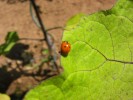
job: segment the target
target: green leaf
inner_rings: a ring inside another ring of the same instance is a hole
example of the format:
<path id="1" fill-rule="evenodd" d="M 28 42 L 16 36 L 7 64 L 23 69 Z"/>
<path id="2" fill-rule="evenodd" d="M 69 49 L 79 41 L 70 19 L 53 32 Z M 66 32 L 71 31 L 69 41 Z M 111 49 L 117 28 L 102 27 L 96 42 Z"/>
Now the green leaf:
<path id="1" fill-rule="evenodd" d="M 0 92 L 0 100 L 10 100 L 10 97 L 8 95 L 4 94 L 1 94 Z"/>
<path id="2" fill-rule="evenodd" d="M 45 80 L 47 81 L 38 86 L 38 88 L 34 88 L 34 90 L 29 92 L 29 93 L 25 98 L 25 100 L 54 100 L 56 98 L 58 100 L 63 100 L 64 99 L 62 91 L 60 89 L 61 86 L 64 81 L 64 78 L 61 76 L 56 76 L 52 78 L 51 78 L 49 82 L 49 80 Z M 56 94 L 57 92 L 58 96 L 54 94 Z M 35 91 L 37 92 L 34 92 Z"/>
<path id="3" fill-rule="evenodd" d="M 8 32 L 8 33 L 5 39 L 5 43 L 1 45 L 0 46 L 0 55 L 3 54 L 7 54 L 15 44 L 19 39 L 18 34 L 17 36 L 17 32 Z"/>
<path id="4" fill-rule="evenodd" d="M 111 14 L 120 15 L 124 16 L 131 20 L 133 23 L 133 13 L 132 15 L 133 11 L 133 0 L 118 0 L 118 1 L 114 7 L 113 8 L 113 9 L 107 11 L 106 14 L 110 14 L 111 12 Z"/>
<path id="5" fill-rule="evenodd" d="M 66 28 L 64 29 L 69 30 L 75 27 L 78 23 L 80 19 L 84 16 L 86 15 L 82 13 L 81 13 L 79 14 L 78 14 L 72 17 L 68 20 L 66 24 Z"/>
<path id="6" fill-rule="evenodd" d="M 133 100 L 133 23 L 132 10 L 128 10 L 133 8 L 132 4 L 133 0 L 119 0 L 117 4 L 111 10 L 107 11 L 98 12 L 88 16 L 81 17 L 81 19 L 76 22 L 76 17 L 72 19 L 75 20 L 76 24 L 72 23 L 67 26 L 68 27 L 75 26 L 69 30 L 65 30 L 63 36 L 63 40 L 67 41 L 71 43 L 71 50 L 67 57 L 61 57 L 61 64 L 64 68 L 64 72 L 59 76 L 54 77 L 49 79 L 45 81 L 35 88 L 28 92 L 29 93 L 25 96 L 25 100 L 31 100 L 31 98 L 34 100 L 92 100 L 121 100 L 119 99 L 128 100 Z M 118 9 L 120 5 L 124 10 Z M 70 21 L 69 23 L 71 23 L 71 19 Z"/>

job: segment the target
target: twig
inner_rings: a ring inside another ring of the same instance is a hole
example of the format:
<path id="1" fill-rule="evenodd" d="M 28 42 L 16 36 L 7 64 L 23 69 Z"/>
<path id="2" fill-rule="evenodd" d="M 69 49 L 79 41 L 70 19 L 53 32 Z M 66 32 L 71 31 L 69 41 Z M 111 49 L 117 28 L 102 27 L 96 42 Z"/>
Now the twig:
<path id="1" fill-rule="evenodd" d="M 53 44 L 49 36 L 48 35 L 48 34 L 42 22 L 38 9 L 36 4 L 34 0 L 30 0 L 33 7 L 35 11 L 37 19 L 38 19 L 40 26 L 42 30 L 44 37 L 44 41 L 45 39 L 48 46 L 49 51 L 49 55 L 51 58 L 51 62 L 53 67 L 56 68 L 58 73 L 59 73 L 58 64 L 57 66 L 55 54 L 53 52 L 53 46 L 52 48 Z"/>
<path id="2" fill-rule="evenodd" d="M 41 28 L 40 23 L 39 25 L 38 21 L 35 16 L 32 10 L 32 3 L 30 3 L 30 12 L 32 19 L 38 28 Z M 64 30 L 65 28 L 61 26 L 56 26 L 58 27 L 54 27 L 46 29 L 46 31 L 50 31 L 56 29 L 60 29 Z"/>
<path id="3" fill-rule="evenodd" d="M 56 29 L 60 29 L 64 30 L 64 27 L 58 26 L 57 27 L 53 27 L 46 30 L 46 31 L 50 31 Z"/>

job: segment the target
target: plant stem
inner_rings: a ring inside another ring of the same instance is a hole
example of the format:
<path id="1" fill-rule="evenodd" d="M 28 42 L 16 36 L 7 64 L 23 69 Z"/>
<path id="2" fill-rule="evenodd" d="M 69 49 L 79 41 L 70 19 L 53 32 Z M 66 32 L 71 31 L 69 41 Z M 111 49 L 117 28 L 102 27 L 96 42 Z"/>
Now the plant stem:
<path id="1" fill-rule="evenodd" d="M 53 67 L 56 68 L 58 73 L 59 73 L 58 64 L 57 66 L 56 60 L 53 53 L 53 47 L 52 49 L 53 44 L 51 40 L 50 41 L 50 37 L 48 37 L 48 34 L 42 22 L 42 20 L 39 13 L 38 8 L 35 2 L 35 0 L 30 0 L 32 5 L 33 5 L 34 11 L 35 9 L 36 16 L 39 22 L 41 28 L 44 36 L 44 40 L 45 40 L 48 46 L 49 51 L 49 55 L 51 58 L 51 62 Z"/>

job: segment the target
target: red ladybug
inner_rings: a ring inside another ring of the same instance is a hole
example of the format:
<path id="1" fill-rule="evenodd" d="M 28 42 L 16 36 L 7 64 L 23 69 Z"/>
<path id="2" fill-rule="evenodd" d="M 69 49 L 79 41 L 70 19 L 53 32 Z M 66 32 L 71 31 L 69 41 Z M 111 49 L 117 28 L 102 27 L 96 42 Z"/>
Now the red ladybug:
<path id="1" fill-rule="evenodd" d="M 70 42 L 69 44 L 67 41 L 63 41 L 61 45 L 61 53 L 62 55 L 66 55 L 70 52 L 71 48 Z"/>

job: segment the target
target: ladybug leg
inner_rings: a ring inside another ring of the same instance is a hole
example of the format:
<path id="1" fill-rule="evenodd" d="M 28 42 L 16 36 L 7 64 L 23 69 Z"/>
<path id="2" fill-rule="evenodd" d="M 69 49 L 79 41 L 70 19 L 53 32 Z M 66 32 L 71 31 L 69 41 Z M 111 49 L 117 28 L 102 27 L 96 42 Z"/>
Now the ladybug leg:
<path id="1" fill-rule="evenodd" d="M 60 54 L 61 54 L 61 51 L 57 52 Z"/>

